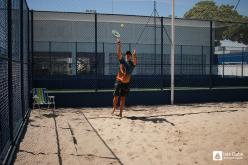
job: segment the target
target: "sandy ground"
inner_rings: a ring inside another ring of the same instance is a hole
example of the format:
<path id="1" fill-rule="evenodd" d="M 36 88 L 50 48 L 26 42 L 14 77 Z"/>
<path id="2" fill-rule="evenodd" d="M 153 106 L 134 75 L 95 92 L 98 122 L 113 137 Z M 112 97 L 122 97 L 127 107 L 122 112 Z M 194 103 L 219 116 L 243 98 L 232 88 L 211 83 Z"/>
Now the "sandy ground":
<path id="1" fill-rule="evenodd" d="M 86 165 L 97 164 L 104 165 L 110 164 L 145 165 L 192 165 L 196 164 L 203 165 L 248 165 L 248 102 L 238 103 L 198 104 L 174 106 L 143 106 L 129 107 L 124 111 L 122 120 L 117 115 L 110 116 L 111 108 L 60 109 L 56 109 L 56 116 L 47 110 L 42 110 L 40 115 L 38 110 L 32 111 L 26 134 L 20 145 L 15 162 L 16 165 L 51 164 Z M 213 151 L 223 151 L 223 161 L 213 161 Z"/>

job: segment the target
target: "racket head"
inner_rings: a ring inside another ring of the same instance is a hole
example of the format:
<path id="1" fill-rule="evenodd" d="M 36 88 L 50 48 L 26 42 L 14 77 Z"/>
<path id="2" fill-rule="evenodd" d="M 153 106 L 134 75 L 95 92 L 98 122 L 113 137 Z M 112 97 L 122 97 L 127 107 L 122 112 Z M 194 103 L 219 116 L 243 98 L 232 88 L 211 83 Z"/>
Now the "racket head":
<path id="1" fill-rule="evenodd" d="M 116 30 L 112 30 L 112 35 L 117 38 L 120 38 L 120 33 Z"/>

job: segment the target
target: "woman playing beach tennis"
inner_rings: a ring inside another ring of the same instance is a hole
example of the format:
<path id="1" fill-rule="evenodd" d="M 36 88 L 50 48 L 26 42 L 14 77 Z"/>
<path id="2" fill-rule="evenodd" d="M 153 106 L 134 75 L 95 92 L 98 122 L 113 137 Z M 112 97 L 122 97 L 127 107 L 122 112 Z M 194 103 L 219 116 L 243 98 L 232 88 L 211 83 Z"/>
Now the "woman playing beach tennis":
<path id="1" fill-rule="evenodd" d="M 137 63 L 136 50 L 135 48 L 132 54 L 130 51 L 127 51 L 126 54 L 126 59 L 122 56 L 121 49 L 121 45 L 120 40 L 121 39 L 117 38 L 117 44 L 116 46 L 117 50 L 117 54 L 120 65 L 120 68 L 117 74 L 115 83 L 114 88 L 113 108 L 112 114 L 114 114 L 115 111 L 118 103 L 118 99 L 120 95 L 120 112 L 119 116 L 122 117 L 122 112 L 125 105 L 125 103 L 126 95 L 128 94 L 131 77 L 132 72 L 136 65 Z"/>

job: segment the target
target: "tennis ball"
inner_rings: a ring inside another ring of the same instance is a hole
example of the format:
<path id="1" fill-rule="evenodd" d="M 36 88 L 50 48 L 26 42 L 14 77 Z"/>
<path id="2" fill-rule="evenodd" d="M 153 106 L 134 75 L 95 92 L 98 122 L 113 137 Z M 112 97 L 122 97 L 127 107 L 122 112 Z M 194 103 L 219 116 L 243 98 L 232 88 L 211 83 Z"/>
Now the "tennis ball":
<path id="1" fill-rule="evenodd" d="M 122 29 L 124 26 L 124 24 L 121 24 Z"/>

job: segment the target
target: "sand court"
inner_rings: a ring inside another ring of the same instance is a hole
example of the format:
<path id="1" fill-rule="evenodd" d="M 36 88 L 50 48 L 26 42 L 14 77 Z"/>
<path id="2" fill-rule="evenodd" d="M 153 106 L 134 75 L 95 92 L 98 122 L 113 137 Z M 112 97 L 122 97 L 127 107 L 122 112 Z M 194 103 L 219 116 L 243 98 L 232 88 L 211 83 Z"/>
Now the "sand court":
<path id="1" fill-rule="evenodd" d="M 200 164 L 246 165 L 248 161 L 248 119 L 248 102 L 238 103 L 211 103 L 205 104 L 150 106 L 133 106 L 125 109 L 122 120 L 117 116 L 118 111 L 112 117 L 111 112 L 111 108 L 92 108 L 70 109 L 57 109 L 55 114 L 48 110 L 42 110 L 40 116 L 37 110 L 32 111 L 26 133 L 20 145 L 15 164 L 122 164 L 133 165 L 140 164 L 144 165 L 157 164 L 187 165 Z M 223 161 L 213 161 L 213 151 L 223 151 L 223 153 L 237 153 L 232 157 L 226 156 Z"/>

